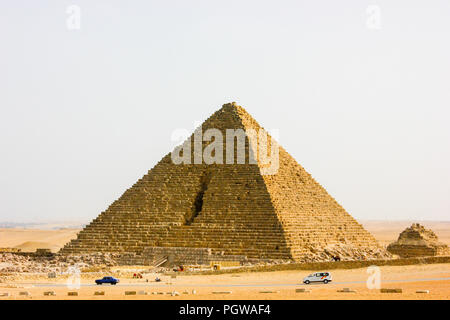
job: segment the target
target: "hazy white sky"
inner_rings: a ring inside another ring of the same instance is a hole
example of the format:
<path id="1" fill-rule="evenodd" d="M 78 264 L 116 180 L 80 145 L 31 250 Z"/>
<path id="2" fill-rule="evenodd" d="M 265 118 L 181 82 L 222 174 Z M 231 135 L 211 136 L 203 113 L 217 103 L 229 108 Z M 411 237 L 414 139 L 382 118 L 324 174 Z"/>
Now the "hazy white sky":
<path id="1" fill-rule="evenodd" d="M 171 134 L 177 128 L 193 129 L 194 124 L 205 119 L 225 102 L 237 101 L 267 129 L 279 129 L 281 144 L 355 217 L 361 219 L 391 219 L 450 220 L 450 129 L 448 124 L 450 112 L 450 0 L 414 1 L 363 1 L 99 1 L 22 1 L 0 2 L 0 221 L 91 220 L 172 149 Z M 68 30 L 66 8 L 76 4 L 81 10 L 81 30 Z M 380 20 L 374 19 L 372 4 L 381 11 Z"/>

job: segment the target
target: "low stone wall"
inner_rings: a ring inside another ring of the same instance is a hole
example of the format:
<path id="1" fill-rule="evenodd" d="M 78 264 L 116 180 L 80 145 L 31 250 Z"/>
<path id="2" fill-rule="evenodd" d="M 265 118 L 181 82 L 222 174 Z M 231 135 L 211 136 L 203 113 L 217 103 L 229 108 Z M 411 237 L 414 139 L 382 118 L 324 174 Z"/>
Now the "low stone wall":
<path id="1" fill-rule="evenodd" d="M 17 248 L 11 248 L 8 247 L 4 248 L 0 248 L 0 253 L 16 253 L 21 252 L 21 249 Z"/>
<path id="2" fill-rule="evenodd" d="M 51 259 L 55 257 L 56 255 L 55 253 L 49 252 L 44 253 L 40 252 L 39 253 L 35 252 L 24 252 L 20 251 L 18 252 L 10 252 L 10 253 L 21 256 L 26 257 L 35 258 L 39 257 L 40 258 L 44 258 Z"/>
<path id="3" fill-rule="evenodd" d="M 148 258 L 142 255 L 139 255 L 135 253 L 123 253 L 118 257 L 117 257 L 115 261 L 116 261 L 118 265 L 152 265 L 153 263 L 153 259 Z"/>
<path id="4" fill-rule="evenodd" d="M 167 256 L 168 260 L 168 265 L 183 264 L 204 264 L 209 261 L 209 257 L 211 254 L 211 250 L 207 248 L 197 248 L 175 247 L 148 247 L 143 250 L 143 255 L 148 256 L 153 256 L 155 260 L 160 257 Z"/>
<path id="5" fill-rule="evenodd" d="M 154 265 L 159 260 L 165 257 L 167 258 L 167 262 L 164 266 L 183 265 L 208 265 L 212 261 L 236 261 L 243 262 L 248 261 L 245 255 L 222 255 L 212 254 L 210 248 L 198 248 L 176 247 L 148 247 L 143 249 L 142 254 L 128 253 L 121 254 L 118 263 L 122 265 Z"/>

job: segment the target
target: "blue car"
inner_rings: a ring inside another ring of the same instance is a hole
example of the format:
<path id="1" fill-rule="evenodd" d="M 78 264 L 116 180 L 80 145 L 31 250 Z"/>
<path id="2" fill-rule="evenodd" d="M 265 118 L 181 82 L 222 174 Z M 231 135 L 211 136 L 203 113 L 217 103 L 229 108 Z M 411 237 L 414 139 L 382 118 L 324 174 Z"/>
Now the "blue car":
<path id="1" fill-rule="evenodd" d="M 107 283 L 111 284 L 112 285 L 116 285 L 119 281 L 120 280 L 113 277 L 104 277 L 101 279 L 95 280 L 95 282 L 97 285 L 101 285 Z"/>

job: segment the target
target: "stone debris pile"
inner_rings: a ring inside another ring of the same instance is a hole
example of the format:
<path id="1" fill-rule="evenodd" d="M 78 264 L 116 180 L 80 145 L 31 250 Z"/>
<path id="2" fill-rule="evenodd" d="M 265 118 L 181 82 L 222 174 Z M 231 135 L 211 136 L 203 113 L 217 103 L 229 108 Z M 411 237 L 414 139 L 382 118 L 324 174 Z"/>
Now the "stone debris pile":
<path id="1" fill-rule="evenodd" d="M 304 263 L 316 262 L 331 261 L 337 257 L 343 261 L 353 261 L 357 260 L 360 261 L 380 259 L 388 259 L 393 258 L 391 254 L 382 248 L 377 247 L 369 248 L 359 248 L 351 245 L 341 244 L 334 244 L 324 247 L 326 248 L 314 247 L 310 247 L 311 254 L 298 262 L 306 262 Z"/>
<path id="2" fill-rule="evenodd" d="M 69 267 L 76 267 L 81 270 L 85 268 L 96 266 L 113 266 L 117 265 L 116 259 L 119 255 L 108 253 L 98 253 L 74 255 L 57 255 L 50 257 L 29 256 L 10 253 L 0 253 L 0 273 L 50 273 L 54 272 L 58 273 L 62 273 L 67 271 Z"/>

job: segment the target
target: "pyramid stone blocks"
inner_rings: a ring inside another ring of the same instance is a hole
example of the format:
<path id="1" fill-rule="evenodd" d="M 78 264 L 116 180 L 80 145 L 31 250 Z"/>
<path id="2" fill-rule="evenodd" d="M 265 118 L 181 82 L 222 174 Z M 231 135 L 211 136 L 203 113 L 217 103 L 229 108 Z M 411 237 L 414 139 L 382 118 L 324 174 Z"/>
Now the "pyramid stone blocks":
<path id="1" fill-rule="evenodd" d="M 352 218 L 283 148 L 279 148 L 279 169 L 274 175 L 263 175 L 266 166 L 258 155 L 257 162 L 250 162 L 250 151 L 261 148 L 261 140 L 252 145 L 246 138 L 245 149 L 245 164 L 237 163 L 237 154 L 233 164 L 207 164 L 204 159 L 199 164 L 174 164 L 170 153 L 95 219 L 61 250 L 62 254 L 93 252 L 113 252 L 148 257 L 153 248 L 208 248 L 212 255 L 233 256 L 244 256 L 251 259 L 287 259 L 297 261 L 329 261 L 334 254 L 350 259 L 369 259 L 386 257 L 387 253 L 381 248 L 371 234 Z M 207 129 L 216 128 L 226 137 L 227 129 L 262 130 L 258 123 L 241 107 L 233 103 L 225 105 L 204 122 L 196 132 L 204 133 Z M 198 155 L 193 134 L 185 144 L 191 146 L 190 155 L 192 160 Z M 204 150 L 210 142 L 202 141 L 200 150 Z M 271 150 L 273 144 L 269 135 L 268 144 Z M 226 159 L 226 146 L 223 147 L 223 159 Z M 238 146 L 235 142 L 235 154 Z"/>
<path id="2" fill-rule="evenodd" d="M 392 253 L 404 258 L 427 256 L 445 255 L 450 253 L 448 246 L 438 241 L 438 238 L 432 230 L 427 229 L 419 224 L 415 223 L 410 227 L 405 229 L 399 236 L 398 240 L 387 247 L 387 250 Z"/>

